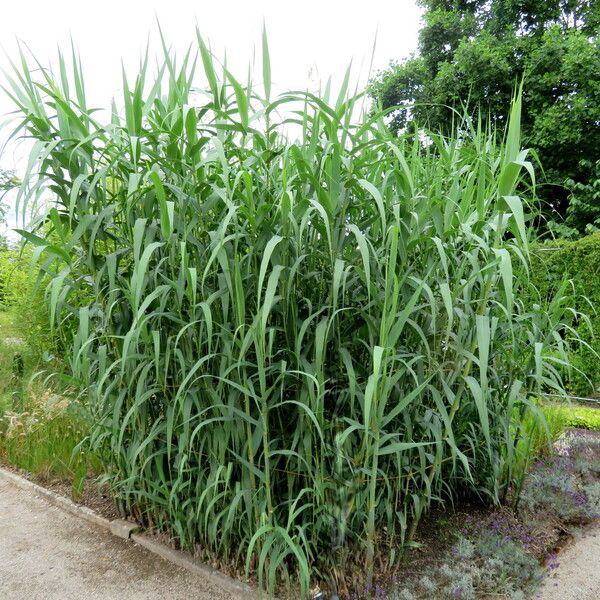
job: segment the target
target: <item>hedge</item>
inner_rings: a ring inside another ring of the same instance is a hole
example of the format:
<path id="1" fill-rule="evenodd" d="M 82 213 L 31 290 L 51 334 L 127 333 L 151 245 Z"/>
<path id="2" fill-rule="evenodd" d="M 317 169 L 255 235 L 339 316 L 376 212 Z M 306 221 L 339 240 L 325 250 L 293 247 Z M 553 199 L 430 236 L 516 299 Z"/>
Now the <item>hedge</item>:
<path id="1" fill-rule="evenodd" d="M 600 233 L 596 233 L 574 241 L 560 240 L 533 247 L 532 255 L 531 274 L 533 287 L 538 289 L 542 300 L 551 299 L 566 279 L 572 290 L 572 307 L 576 312 L 573 323 L 583 341 L 587 345 L 577 345 L 571 349 L 571 360 L 574 368 L 568 377 L 568 385 L 574 394 L 588 395 L 597 393 L 600 387 Z"/>

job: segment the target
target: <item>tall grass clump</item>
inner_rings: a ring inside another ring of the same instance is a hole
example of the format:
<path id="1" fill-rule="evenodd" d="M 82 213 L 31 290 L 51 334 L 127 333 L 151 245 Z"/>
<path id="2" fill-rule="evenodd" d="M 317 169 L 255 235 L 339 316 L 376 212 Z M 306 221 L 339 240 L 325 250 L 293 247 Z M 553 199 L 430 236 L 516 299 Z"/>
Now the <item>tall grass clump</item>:
<path id="1" fill-rule="evenodd" d="M 504 142 L 482 126 L 464 121 L 455 138 L 397 139 L 386 128 L 383 114 L 360 114 L 362 99 L 347 95 L 348 77 L 335 97 L 293 91 L 272 98 L 267 41 L 263 38 L 262 84 L 238 80 L 215 60 L 199 36 L 197 61 L 190 52 L 179 65 L 166 49 L 157 76 L 151 76 L 145 57 L 133 82 L 123 76 L 123 96 L 104 121 L 88 104 L 80 62 L 60 59 L 57 75 L 37 63 L 33 71 L 23 56 L 8 89 L 22 116 L 13 133 L 33 139 L 30 167 L 19 196 L 21 211 L 51 191 L 53 197 L 39 230 L 21 232 L 35 246 L 41 270 L 54 275 L 46 293 L 55 327 L 72 338 L 71 369 L 84 391 L 95 424 L 91 442 L 106 458 L 111 485 L 125 507 L 149 525 L 171 531 L 182 545 L 255 573 L 264 588 L 299 584 L 301 596 L 318 580 L 341 591 L 358 572 L 367 579 L 392 567 L 429 504 L 472 493 L 498 503 L 520 474 L 513 469 L 531 393 L 543 387 L 560 390 L 561 332 L 565 300 L 560 294 L 545 310 L 521 303 L 519 290 L 529 285 L 526 275 L 515 281 L 512 264 L 528 265 L 528 217 L 532 209 L 517 191 L 531 189 L 532 168 L 520 146 L 520 99 L 516 97 Z"/>

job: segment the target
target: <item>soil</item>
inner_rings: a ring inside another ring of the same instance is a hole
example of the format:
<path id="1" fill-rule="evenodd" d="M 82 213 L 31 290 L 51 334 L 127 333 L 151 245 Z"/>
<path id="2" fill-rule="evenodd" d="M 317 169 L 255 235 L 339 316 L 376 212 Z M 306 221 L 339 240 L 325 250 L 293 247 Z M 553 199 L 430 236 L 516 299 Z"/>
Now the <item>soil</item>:
<path id="1" fill-rule="evenodd" d="M 447 561 L 447 554 L 456 541 L 459 534 L 465 529 L 467 522 L 471 519 L 479 517 L 483 518 L 493 510 L 483 505 L 470 503 L 472 504 L 461 504 L 456 509 L 448 508 L 435 508 L 423 518 L 417 530 L 414 541 L 415 546 L 408 550 L 399 568 L 399 574 L 403 579 L 407 576 L 415 576 L 419 577 L 427 573 L 434 572 L 436 567 Z"/>

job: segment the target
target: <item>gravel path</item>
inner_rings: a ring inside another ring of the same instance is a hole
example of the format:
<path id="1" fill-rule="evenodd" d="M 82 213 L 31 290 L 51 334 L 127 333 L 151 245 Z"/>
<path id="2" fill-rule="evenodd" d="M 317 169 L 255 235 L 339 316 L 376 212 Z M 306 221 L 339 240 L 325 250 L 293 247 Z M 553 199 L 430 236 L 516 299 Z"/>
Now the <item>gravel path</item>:
<path id="1" fill-rule="evenodd" d="M 585 533 L 580 539 L 574 542 L 558 555 L 559 567 L 552 575 L 547 578 L 541 592 L 536 598 L 540 600 L 600 600 L 600 526 Z"/>
<path id="2" fill-rule="evenodd" d="M 4 480 L 0 480 L 0 599 L 5 600 L 240 600 L 241 597 L 196 574 L 181 569 L 157 557 L 131 542 L 122 540 L 51 505 L 47 501 Z"/>

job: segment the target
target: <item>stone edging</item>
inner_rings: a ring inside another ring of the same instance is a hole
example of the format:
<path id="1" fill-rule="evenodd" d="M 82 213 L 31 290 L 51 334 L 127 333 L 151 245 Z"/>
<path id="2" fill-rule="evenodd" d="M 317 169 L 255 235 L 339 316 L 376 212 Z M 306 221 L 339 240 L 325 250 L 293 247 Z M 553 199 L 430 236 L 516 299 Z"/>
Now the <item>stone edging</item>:
<path id="1" fill-rule="evenodd" d="M 212 581 L 217 585 L 224 588 L 232 593 L 243 596 L 249 600 L 257 600 L 264 597 L 258 591 L 243 583 L 234 579 L 207 565 L 195 559 L 189 554 L 176 550 L 158 542 L 146 535 L 138 533 L 132 533 L 131 538 L 134 542 L 142 546 L 150 552 L 157 555 L 179 567 L 201 576 Z"/>
<path id="2" fill-rule="evenodd" d="M 69 499 L 28 480 L 0 466 L 0 478 L 11 483 L 21 489 L 43 497 L 51 504 L 71 514 L 103 529 L 115 536 L 124 539 L 130 539 L 150 552 L 179 567 L 204 577 L 233 594 L 242 595 L 249 600 L 257 600 L 263 597 L 259 592 L 248 585 L 236 580 L 197 560 L 187 553 L 176 550 L 156 541 L 148 536 L 137 532 L 139 528 L 135 524 L 119 519 L 111 521 L 99 515 L 89 508 L 78 504 Z"/>
<path id="3" fill-rule="evenodd" d="M 64 510 L 69 513 L 86 521 L 109 531 L 111 527 L 109 520 L 99 515 L 89 508 L 84 506 L 79 505 L 69 499 L 30 481 L 6 469 L 0 467 L 0 478 L 8 481 L 19 488 L 41 496 L 51 504 Z"/>

